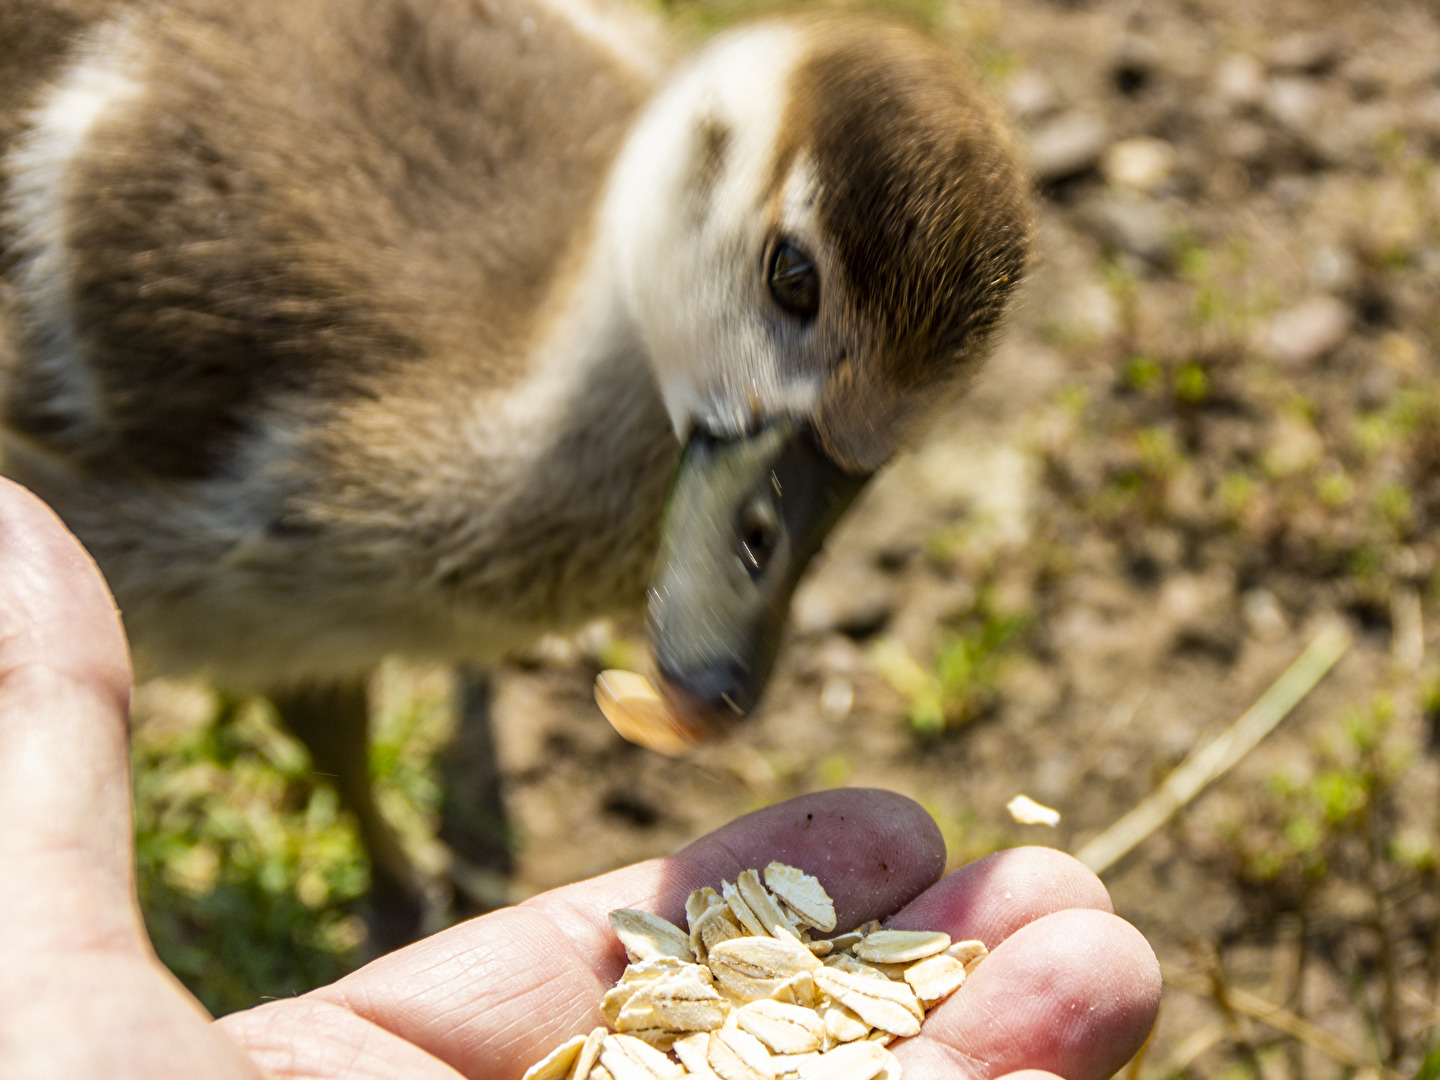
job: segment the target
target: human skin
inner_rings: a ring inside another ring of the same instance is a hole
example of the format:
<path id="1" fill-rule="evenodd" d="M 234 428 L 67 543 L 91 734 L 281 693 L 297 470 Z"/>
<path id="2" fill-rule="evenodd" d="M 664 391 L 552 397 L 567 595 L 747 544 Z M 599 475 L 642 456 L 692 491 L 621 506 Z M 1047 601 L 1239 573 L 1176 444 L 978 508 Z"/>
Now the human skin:
<path id="1" fill-rule="evenodd" d="M 46 506 L 13 483 L 0 481 L 0 1053 L 0 1074 L 12 1080 L 204 1080 L 245 1077 L 440 1080 L 461 1077 L 512 1080 L 557 1043 L 600 1022 L 599 999 L 626 963 L 605 916 L 616 907 L 638 907 L 681 922 L 687 892 L 777 859 L 816 873 L 834 897 L 842 926 L 887 914 L 893 927 L 941 929 L 957 939 L 980 938 L 993 953 L 965 985 L 929 1016 L 921 1036 L 894 1045 L 909 1080 L 1055 1076 L 1096 1080 L 1115 1072 L 1138 1049 L 1153 1023 L 1161 991 L 1157 961 L 1141 935 L 1115 915 L 1100 881 L 1071 857 L 1043 847 L 1006 850 L 942 878 L 945 850 L 937 828 L 918 805 L 892 792 L 850 789 L 803 796 L 733 821 L 672 856 L 650 860 L 464 923 L 378 960 L 328 987 L 213 1021 L 160 964 L 145 933 L 135 895 L 126 732 L 130 671 L 118 614 L 95 565 Z"/>

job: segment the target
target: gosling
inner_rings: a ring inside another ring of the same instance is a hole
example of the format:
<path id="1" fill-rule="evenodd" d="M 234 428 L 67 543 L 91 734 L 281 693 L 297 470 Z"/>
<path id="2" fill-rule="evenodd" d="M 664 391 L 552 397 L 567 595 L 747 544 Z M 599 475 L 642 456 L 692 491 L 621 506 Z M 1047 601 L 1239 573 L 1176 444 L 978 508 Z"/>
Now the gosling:
<path id="1" fill-rule="evenodd" d="M 11 0 L 0 13 L 0 39 L 21 44 L 0 62 L 0 413 L 4 470 L 46 499 L 92 552 L 116 593 L 140 675 L 202 674 L 224 686 L 268 690 L 357 814 L 374 863 L 376 890 L 417 918 L 417 877 L 374 807 L 365 768 L 365 679 L 386 655 L 485 665 L 539 636 L 645 602 L 661 690 L 696 739 L 725 729 L 755 707 L 773 663 L 791 594 L 807 562 L 868 478 L 979 369 L 1026 264 L 1029 190 L 1000 117 L 949 52 L 905 28 L 840 14 L 772 18 L 722 34 L 688 58 L 673 63 L 656 27 L 635 13 L 564 0 Z"/>

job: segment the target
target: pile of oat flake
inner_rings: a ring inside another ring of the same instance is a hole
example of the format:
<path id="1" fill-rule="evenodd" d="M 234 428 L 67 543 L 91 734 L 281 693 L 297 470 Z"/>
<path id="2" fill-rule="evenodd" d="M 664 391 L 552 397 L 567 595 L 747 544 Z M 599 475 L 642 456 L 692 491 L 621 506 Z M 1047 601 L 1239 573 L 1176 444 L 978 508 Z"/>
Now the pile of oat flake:
<path id="1" fill-rule="evenodd" d="M 956 989 L 988 952 L 979 940 L 955 943 L 943 932 L 883 930 L 877 920 L 831 938 L 812 938 L 812 932 L 831 933 L 836 927 L 834 904 L 817 879 L 795 868 L 772 861 L 761 876 L 751 869 L 717 891 L 706 886 L 691 893 L 686 904 L 689 933 L 654 915 L 631 909 L 614 910 L 609 918 L 631 961 L 618 983 L 603 998 L 602 1011 L 613 1032 L 602 1027 L 567 1041 L 526 1072 L 524 1080 L 676 1080 L 685 1075 L 721 1080 L 900 1080 L 900 1064 L 885 1046 L 895 1038 L 917 1035 L 926 1012 Z"/>

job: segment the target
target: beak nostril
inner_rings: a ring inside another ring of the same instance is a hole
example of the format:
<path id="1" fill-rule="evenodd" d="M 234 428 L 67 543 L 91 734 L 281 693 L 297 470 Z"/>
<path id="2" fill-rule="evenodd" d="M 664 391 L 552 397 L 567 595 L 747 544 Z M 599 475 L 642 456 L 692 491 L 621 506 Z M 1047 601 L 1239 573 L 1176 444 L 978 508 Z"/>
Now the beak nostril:
<path id="1" fill-rule="evenodd" d="M 757 577 L 764 572 L 776 547 L 779 531 L 779 520 L 769 499 L 758 498 L 751 501 L 741 513 L 738 529 L 740 557 L 751 574 Z"/>
<path id="2" fill-rule="evenodd" d="M 753 671 L 735 659 L 691 666 L 678 666 L 657 654 L 656 665 L 665 698 L 673 709 L 695 730 L 720 730 L 747 715 L 755 707 L 758 687 Z M 763 685 L 763 673 L 758 682 Z"/>

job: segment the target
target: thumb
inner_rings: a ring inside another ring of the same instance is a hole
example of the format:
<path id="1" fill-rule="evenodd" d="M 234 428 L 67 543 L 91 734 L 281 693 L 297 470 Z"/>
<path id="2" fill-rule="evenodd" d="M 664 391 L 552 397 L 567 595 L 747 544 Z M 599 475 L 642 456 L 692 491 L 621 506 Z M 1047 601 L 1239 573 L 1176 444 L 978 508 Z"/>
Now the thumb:
<path id="1" fill-rule="evenodd" d="M 256 1072 L 153 956 L 135 900 L 126 727 L 130 673 L 125 643 L 113 601 L 95 565 L 51 511 L 22 488 L 0 479 L 0 957 L 0 1073 L 9 1078 L 44 1077 L 48 1080 L 94 1077 L 203 1080 L 256 1077 Z"/>
<path id="2" fill-rule="evenodd" d="M 9 955 L 48 948 L 80 927 L 110 945 L 141 944 L 143 937 L 134 902 L 126 724 L 130 678 L 128 658 L 117 612 L 97 567 L 46 505 L 15 484 L 0 480 L 0 868 L 0 952 Z"/>

